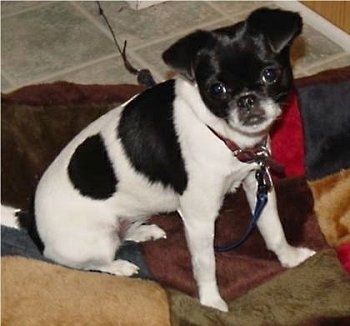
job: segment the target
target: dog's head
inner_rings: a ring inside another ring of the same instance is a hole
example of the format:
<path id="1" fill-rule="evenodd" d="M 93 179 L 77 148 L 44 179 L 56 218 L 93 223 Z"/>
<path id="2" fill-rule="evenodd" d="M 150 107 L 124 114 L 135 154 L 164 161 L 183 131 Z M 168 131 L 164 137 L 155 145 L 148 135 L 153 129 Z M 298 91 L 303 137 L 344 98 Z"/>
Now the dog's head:
<path id="1" fill-rule="evenodd" d="M 196 83 L 203 101 L 208 109 L 216 116 L 225 120 L 231 128 L 245 134 L 251 134 L 260 133 L 267 130 L 271 124 L 281 112 L 280 105 L 286 97 L 291 87 L 293 77 L 289 57 L 289 49 L 292 42 L 302 31 L 302 18 L 296 13 L 275 9 L 261 8 L 251 13 L 247 19 L 234 25 L 211 31 L 197 31 L 179 40 L 163 53 L 163 58 L 166 63 L 192 82 Z"/>

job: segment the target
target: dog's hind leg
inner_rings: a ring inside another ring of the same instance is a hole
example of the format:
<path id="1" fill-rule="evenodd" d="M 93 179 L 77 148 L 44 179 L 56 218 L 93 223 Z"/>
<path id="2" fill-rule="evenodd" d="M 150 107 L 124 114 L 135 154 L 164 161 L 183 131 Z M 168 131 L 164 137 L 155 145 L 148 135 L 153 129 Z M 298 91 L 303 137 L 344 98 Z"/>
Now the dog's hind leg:
<path id="1" fill-rule="evenodd" d="M 97 271 L 107 273 L 118 276 L 131 276 L 138 273 L 139 267 L 132 263 L 128 261 L 120 259 L 113 261 L 109 264 L 102 266 L 96 266 L 96 268 L 90 267 L 85 269 L 87 269 L 91 271 Z"/>
<path id="2" fill-rule="evenodd" d="M 91 244 L 90 249 L 87 244 L 79 247 L 76 240 L 74 246 L 70 246 L 71 249 L 69 253 L 61 247 L 60 250 L 54 249 L 49 246 L 45 247 L 44 256 L 64 265 L 74 268 L 89 271 L 97 271 L 111 274 L 119 276 L 130 276 L 138 273 L 139 267 L 128 261 L 120 259 L 116 260 L 113 260 L 115 255 L 116 250 L 111 250 L 111 247 L 101 245 L 101 241 L 90 242 Z M 101 248 L 105 248 L 105 250 L 100 250 Z"/>
<path id="3" fill-rule="evenodd" d="M 119 259 L 115 261 L 115 255 L 120 246 L 121 242 L 117 231 L 111 227 L 106 229 L 102 226 L 100 227 L 87 224 L 85 228 L 81 225 L 76 232 L 67 232 L 56 241 L 47 241 L 45 245 L 44 256 L 53 260 L 59 263 L 73 268 L 90 271 L 98 271 L 120 276 L 130 276 L 138 273 L 139 267 L 128 261 Z"/>

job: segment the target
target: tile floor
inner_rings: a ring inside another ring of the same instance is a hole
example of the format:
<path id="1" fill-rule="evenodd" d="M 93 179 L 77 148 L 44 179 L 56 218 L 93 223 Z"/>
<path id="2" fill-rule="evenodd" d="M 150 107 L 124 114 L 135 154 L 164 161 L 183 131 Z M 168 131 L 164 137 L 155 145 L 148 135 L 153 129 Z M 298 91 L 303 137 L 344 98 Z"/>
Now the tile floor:
<path id="1" fill-rule="evenodd" d="M 114 83 L 136 83 L 135 77 L 126 71 L 112 41 L 112 37 L 99 13 L 96 2 L 76 1 L 61 2 L 1 1 L 1 91 L 7 92 L 25 85 L 62 80 L 86 84 L 97 83 L 101 84 Z M 246 17 L 252 9 L 265 5 L 272 7 L 283 6 L 283 2 L 241 1 L 169 1 L 138 11 L 132 10 L 125 1 L 108 1 L 101 3 L 121 45 L 126 38 L 128 42 L 128 55 L 131 62 L 138 68 L 150 68 L 157 80 L 165 79 L 169 71 L 161 60 L 160 54 L 173 41 L 191 31 L 200 28 L 209 29 L 234 23 Z M 294 45 L 292 53 L 296 76 L 305 76 L 326 69 L 350 64 L 350 53 L 316 30 L 305 21 L 304 35 Z"/>

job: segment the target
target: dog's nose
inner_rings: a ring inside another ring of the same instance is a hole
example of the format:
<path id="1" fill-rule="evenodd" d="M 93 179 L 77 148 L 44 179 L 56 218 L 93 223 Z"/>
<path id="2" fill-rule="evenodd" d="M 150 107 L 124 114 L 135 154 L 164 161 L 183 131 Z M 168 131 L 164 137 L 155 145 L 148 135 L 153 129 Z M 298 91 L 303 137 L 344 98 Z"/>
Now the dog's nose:
<path id="1" fill-rule="evenodd" d="M 239 108 L 243 109 L 247 109 L 249 110 L 254 108 L 256 101 L 256 96 L 253 94 L 247 94 L 243 96 L 242 96 L 237 100 L 237 104 Z"/>

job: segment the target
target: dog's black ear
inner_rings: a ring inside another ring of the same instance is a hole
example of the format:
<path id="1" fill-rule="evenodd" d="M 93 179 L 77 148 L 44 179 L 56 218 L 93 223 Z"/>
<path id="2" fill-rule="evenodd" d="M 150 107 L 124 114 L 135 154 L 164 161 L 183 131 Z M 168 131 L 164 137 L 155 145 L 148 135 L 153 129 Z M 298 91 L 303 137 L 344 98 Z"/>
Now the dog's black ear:
<path id="1" fill-rule="evenodd" d="M 209 41 L 211 37 L 210 32 L 204 31 L 198 31 L 184 37 L 180 39 L 168 48 L 162 55 L 162 57 L 165 63 L 183 75 L 188 79 L 192 81 L 194 80 L 194 74 L 193 70 L 196 58 L 199 52 Z"/>
<path id="2" fill-rule="evenodd" d="M 256 35 L 263 34 L 274 52 L 278 53 L 287 46 L 289 46 L 292 42 L 302 31 L 302 18 L 298 13 L 277 9 L 260 8 L 251 13 L 246 22 L 248 31 L 252 35 Z"/>

